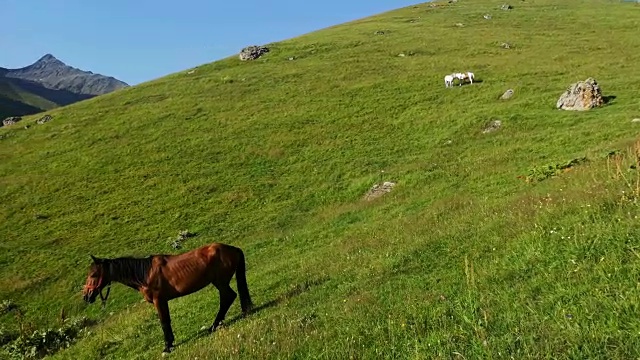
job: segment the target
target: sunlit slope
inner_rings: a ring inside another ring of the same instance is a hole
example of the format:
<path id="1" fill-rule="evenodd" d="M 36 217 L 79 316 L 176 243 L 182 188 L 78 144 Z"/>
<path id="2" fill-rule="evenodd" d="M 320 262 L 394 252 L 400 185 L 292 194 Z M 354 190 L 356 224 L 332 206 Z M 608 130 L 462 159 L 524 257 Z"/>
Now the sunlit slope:
<path id="1" fill-rule="evenodd" d="M 1 129 L 0 152 L 0 299 L 12 299 L 37 328 L 56 326 L 62 307 L 68 316 L 85 315 L 100 321 L 87 336 L 57 357 L 72 358 L 156 358 L 162 349 L 162 333 L 152 305 L 140 304 L 140 294 L 115 284 L 105 312 L 96 305 L 86 308 L 79 295 L 92 254 L 107 257 L 177 252 L 169 244 L 185 228 L 199 235 L 184 242 L 185 250 L 217 240 L 240 246 L 247 254 L 249 287 L 257 305 L 269 305 L 212 336 L 202 336 L 197 329 L 212 322 L 219 305 L 214 288 L 171 303 L 178 358 L 374 358 L 431 358 L 534 357 L 620 358 L 637 357 L 637 305 L 638 245 L 634 201 L 621 201 L 620 190 L 633 191 L 604 156 L 613 150 L 624 150 L 638 136 L 640 112 L 640 64 L 639 8 L 633 4 L 604 1 L 530 1 L 513 3 L 512 11 L 499 10 L 502 1 L 463 1 L 420 4 L 268 45 L 271 51 L 256 61 L 242 63 L 235 56 L 49 112 L 55 120 L 43 125 Z M 570 83 L 594 77 L 610 100 L 606 107 L 581 113 L 555 110 L 555 102 Z M 530 171 L 584 157 L 590 160 L 542 182 L 523 182 Z M 474 71 L 479 82 L 447 90 L 442 77 L 455 71 Z M 373 183 L 395 181 L 393 192 L 371 202 L 361 200 Z M 10 313 L 1 315 L 2 327 L 17 332 L 18 320 Z M 494 133 L 482 134 L 485 124 L 499 118 L 503 126 Z M 516 91 L 511 101 L 497 100 L 508 87 Z M 232 305 L 229 320 L 239 313 L 239 304 Z"/>

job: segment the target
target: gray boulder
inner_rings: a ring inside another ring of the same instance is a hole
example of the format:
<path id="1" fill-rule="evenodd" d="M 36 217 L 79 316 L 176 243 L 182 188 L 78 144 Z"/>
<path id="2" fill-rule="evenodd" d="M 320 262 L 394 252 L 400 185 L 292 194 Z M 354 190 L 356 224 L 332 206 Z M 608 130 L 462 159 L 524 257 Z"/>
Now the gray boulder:
<path id="1" fill-rule="evenodd" d="M 391 191 L 396 184 L 395 182 L 387 181 L 386 181 L 382 184 L 374 184 L 370 189 L 365 196 L 365 200 L 372 200 L 380 197 L 387 193 L 391 192 Z"/>
<path id="2" fill-rule="evenodd" d="M 508 89 L 499 99 L 506 100 L 510 99 L 513 95 L 514 94 L 514 90 L 512 89 Z"/>
<path id="3" fill-rule="evenodd" d="M 258 58 L 269 51 L 270 50 L 266 47 L 262 46 L 258 46 L 252 45 L 254 46 L 250 46 L 243 48 L 239 54 L 239 58 L 241 61 L 254 60 Z"/>
<path id="4" fill-rule="evenodd" d="M 36 121 L 37 124 L 43 124 L 52 120 L 53 119 L 51 115 L 46 115 Z"/>
<path id="5" fill-rule="evenodd" d="M 4 119 L 2 123 L 3 126 L 7 126 L 12 125 L 22 120 L 22 118 L 20 117 L 9 117 L 5 119 Z"/>
<path id="6" fill-rule="evenodd" d="M 484 134 L 494 132 L 501 128 L 502 124 L 503 123 L 499 120 L 494 120 L 487 124 L 484 130 L 483 131 Z"/>
<path id="7" fill-rule="evenodd" d="M 604 100 L 602 96 L 601 90 L 595 79 L 589 78 L 584 81 L 581 81 L 571 85 L 560 97 L 557 102 L 556 107 L 559 109 L 568 110 L 583 111 L 592 109 L 592 108 L 601 106 L 604 104 Z"/>

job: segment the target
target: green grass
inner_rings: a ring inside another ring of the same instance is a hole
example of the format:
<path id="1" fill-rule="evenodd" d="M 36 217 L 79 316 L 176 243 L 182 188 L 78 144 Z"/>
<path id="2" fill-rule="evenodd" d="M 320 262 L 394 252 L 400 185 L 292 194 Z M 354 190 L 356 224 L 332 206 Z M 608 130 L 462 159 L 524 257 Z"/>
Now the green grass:
<path id="1" fill-rule="evenodd" d="M 512 11 L 500 11 L 501 0 L 460 1 L 456 3 L 421 4 L 275 43 L 262 59 L 245 63 L 231 57 L 130 88 L 50 111 L 55 120 L 44 125 L 0 129 L 0 299 L 11 299 L 25 314 L 18 320 L 12 311 L 0 316 L 1 328 L 17 333 L 20 329 L 58 327 L 62 307 L 69 316 L 87 316 L 99 322 L 71 347 L 52 356 L 61 359 L 150 359 L 160 357 L 162 334 L 154 309 L 133 290 L 114 284 L 106 310 L 82 304 L 80 292 L 92 254 L 107 257 L 175 252 L 169 244 L 182 229 L 199 234 L 183 243 L 187 249 L 218 240 L 240 246 L 247 254 L 249 287 L 259 311 L 238 321 L 239 304 L 232 305 L 228 326 L 212 335 L 199 334 L 199 328 L 212 322 L 218 307 L 217 293 L 211 288 L 170 303 L 177 346 L 172 359 L 284 358 L 354 359 L 383 358 L 529 358 L 624 359 L 640 357 L 638 308 L 640 257 L 637 173 L 631 168 L 636 158 L 640 92 L 639 6 L 604 0 L 556 2 L 541 0 L 514 3 Z M 584 113 L 555 110 L 555 103 L 567 85 L 594 76 L 607 96 L 616 96 L 607 106 Z M 444 74 L 472 70 L 481 83 L 445 90 Z M 361 198 L 375 182 L 397 181 L 392 192 L 370 203 Z M 503 121 L 500 131 L 483 135 L 483 126 L 495 118 Z M 552 166 L 553 174 L 526 181 L 528 174 Z M 511 101 L 497 99 L 509 87 L 516 91 Z M 564 169 L 565 165 L 584 157 L 588 160 Z M 502 42 L 512 43 L 513 49 L 500 48 Z M 620 157 L 606 155 L 619 149 Z"/>

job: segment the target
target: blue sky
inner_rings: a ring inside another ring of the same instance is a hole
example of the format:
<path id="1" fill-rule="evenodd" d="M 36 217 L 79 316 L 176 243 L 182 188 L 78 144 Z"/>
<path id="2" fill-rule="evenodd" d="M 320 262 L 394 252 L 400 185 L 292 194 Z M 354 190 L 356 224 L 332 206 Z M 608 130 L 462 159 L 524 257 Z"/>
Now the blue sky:
<path id="1" fill-rule="evenodd" d="M 420 3 L 427 0 L 326 0 L 322 1 L 288 0 L 183 0 L 179 1 L 157 0 L 113 0 L 103 1 L 81 0 L 2 0 L 2 30 L 0 34 L 0 67 L 17 68 L 31 64 L 45 54 L 50 53 L 71 66 L 115 77 L 133 85 L 237 53 L 244 46 L 279 41 L 331 26 L 393 9 Z"/>

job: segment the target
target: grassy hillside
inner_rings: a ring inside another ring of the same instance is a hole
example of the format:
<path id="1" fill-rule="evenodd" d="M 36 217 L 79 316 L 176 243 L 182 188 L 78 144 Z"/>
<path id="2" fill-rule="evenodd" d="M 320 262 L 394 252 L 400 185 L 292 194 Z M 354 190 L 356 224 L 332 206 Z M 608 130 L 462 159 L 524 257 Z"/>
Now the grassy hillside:
<path id="1" fill-rule="evenodd" d="M 217 292 L 213 288 L 170 302 L 177 346 L 172 359 L 285 358 L 428 358 L 637 358 L 640 354 L 638 309 L 640 254 L 637 199 L 640 194 L 638 124 L 630 120 L 640 117 L 640 54 L 639 7 L 629 2 L 519 0 L 510 11 L 499 10 L 502 0 L 457 1 L 422 4 L 333 27 L 270 45 L 271 51 L 259 60 L 243 63 L 233 57 L 49 112 L 55 120 L 43 125 L 0 129 L 0 298 L 20 308 L 0 315 L 4 335 L 59 327 L 62 308 L 67 317 L 84 316 L 96 321 L 73 345 L 53 355 L 57 359 L 156 359 L 162 349 L 162 333 L 154 309 L 134 291 L 116 283 L 106 308 L 83 305 L 80 293 L 92 255 L 107 257 L 179 252 L 169 245 L 181 229 L 198 234 L 184 243 L 185 250 L 216 241 L 238 245 L 246 252 L 249 288 L 259 311 L 238 321 L 239 303 L 232 306 L 227 327 L 209 336 L 198 331 L 211 324 L 218 308 Z M 604 107 L 586 113 L 555 110 L 556 100 L 570 84 L 593 76 L 611 101 Z M 480 82 L 460 87 L 444 88 L 444 74 L 472 70 Z M 362 200 L 369 187 L 384 180 L 398 183 L 389 194 L 372 201 Z M 499 131 L 483 134 L 484 126 L 496 118 L 503 122 Z M 509 87 L 516 91 L 511 101 L 497 99 Z M 582 157 L 587 159 L 563 170 L 554 169 Z"/>

